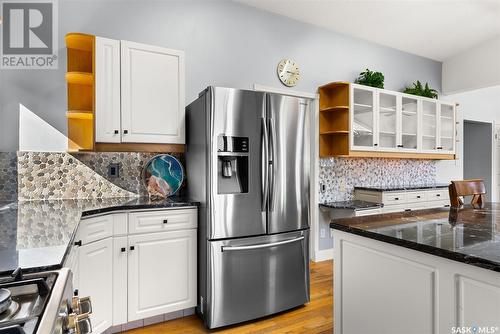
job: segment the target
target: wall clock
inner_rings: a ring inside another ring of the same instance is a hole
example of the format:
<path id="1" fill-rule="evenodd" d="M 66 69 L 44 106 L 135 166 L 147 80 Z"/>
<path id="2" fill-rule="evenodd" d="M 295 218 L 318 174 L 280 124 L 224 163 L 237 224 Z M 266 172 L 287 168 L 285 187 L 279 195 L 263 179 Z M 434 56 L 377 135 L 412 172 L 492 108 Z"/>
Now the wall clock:
<path id="1" fill-rule="evenodd" d="M 290 59 L 282 59 L 278 64 L 277 69 L 277 73 L 280 80 L 285 86 L 292 87 L 296 85 L 300 78 L 299 68 L 297 63 Z"/>

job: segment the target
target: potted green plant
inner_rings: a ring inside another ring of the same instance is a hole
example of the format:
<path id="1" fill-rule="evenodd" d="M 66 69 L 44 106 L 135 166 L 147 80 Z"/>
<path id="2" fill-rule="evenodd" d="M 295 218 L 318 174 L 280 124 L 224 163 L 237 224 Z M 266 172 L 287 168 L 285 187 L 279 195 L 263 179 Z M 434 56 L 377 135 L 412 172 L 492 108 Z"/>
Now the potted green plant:
<path id="1" fill-rule="evenodd" d="M 406 87 L 404 91 L 404 93 L 415 95 L 432 98 L 437 99 L 438 95 L 438 91 L 429 87 L 428 83 L 426 83 L 424 87 L 421 82 L 418 80 L 410 87 Z"/>
<path id="2" fill-rule="evenodd" d="M 366 69 L 366 70 L 360 73 L 358 77 L 355 81 L 355 83 L 368 86 L 379 88 L 384 88 L 384 76 L 381 72 L 377 72 Z"/>

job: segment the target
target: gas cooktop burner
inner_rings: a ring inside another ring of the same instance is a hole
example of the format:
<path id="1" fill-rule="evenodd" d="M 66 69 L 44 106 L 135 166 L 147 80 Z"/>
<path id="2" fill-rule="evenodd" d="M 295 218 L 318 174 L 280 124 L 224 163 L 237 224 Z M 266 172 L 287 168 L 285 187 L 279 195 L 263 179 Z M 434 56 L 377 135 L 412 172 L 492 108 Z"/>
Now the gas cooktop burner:
<path id="1" fill-rule="evenodd" d="M 16 270 L 10 277 L 0 279 L 0 306 L 5 305 L 3 312 L 0 312 L 0 334 L 7 333 L 25 333 L 27 334 L 34 333 L 39 320 L 44 310 L 50 295 L 51 290 L 57 277 L 57 273 L 35 274 L 31 274 L 24 277 L 21 272 Z"/>
<path id="2" fill-rule="evenodd" d="M 10 305 L 4 312 L 0 313 L 0 323 L 11 319 L 19 312 L 20 308 L 20 304 L 15 301 L 11 301 Z"/>

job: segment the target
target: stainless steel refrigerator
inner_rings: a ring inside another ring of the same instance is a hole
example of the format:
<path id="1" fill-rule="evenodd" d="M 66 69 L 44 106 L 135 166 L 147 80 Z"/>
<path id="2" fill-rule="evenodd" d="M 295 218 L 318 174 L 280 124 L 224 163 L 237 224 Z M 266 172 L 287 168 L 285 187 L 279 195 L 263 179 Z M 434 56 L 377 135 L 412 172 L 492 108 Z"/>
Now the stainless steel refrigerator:
<path id="1" fill-rule="evenodd" d="M 189 197 L 201 203 L 199 210 L 198 257 L 198 304 L 197 311 L 208 328 L 215 328 L 250 320 L 283 311 L 309 302 L 309 231 L 310 207 L 310 100 L 290 96 L 220 87 L 208 87 L 186 108 L 187 136 L 186 161 Z"/>

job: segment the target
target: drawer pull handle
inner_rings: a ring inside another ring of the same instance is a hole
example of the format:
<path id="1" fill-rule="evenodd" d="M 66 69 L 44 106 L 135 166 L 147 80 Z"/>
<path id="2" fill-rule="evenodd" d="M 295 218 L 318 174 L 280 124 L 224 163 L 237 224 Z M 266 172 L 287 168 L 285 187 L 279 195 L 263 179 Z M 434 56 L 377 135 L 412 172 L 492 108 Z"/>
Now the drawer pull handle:
<path id="1" fill-rule="evenodd" d="M 78 246 L 82 246 L 82 241 L 80 240 L 73 243 L 75 244 L 73 245 Z"/>
<path id="2" fill-rule="evenodd" d="M 130 246 L 130 250 L 132 251 L 136 248 L 134 246 Z"/>
<path id="3" fill-rule="evenodd" d="M 125 252 L 126 250 L 125 246 L 124 248 L 123 246 L 121 249 L 121 252 Z"/>
<path id="4" fill-rule="evenodd" d="M 420 199 L 421 197 L 422 196 L 417 196 L 417 199 Z"/>
<path id="5" fill-rule="evenodd" d="M 438 197 L 442 196 L 440 194 L 436 194 L 437 198 Z"/>
<path id="6" fill-rule="evenodd" d="M 397 197 L 395 198 L 393 199 L 395 200 L 399 200 L 399 198 Z"/>
<path id="7" fill-rule="evenodd" d="M 164 219 L 163 222 L 163 224 L 167 224 L 168 223 L 168 219 Z"/>
<path id="8" fill-rule="evenodd" d="M 407 212 L 411 212 L 413 210 L 409 209 L 406 209 L 403 211 Z"/>

